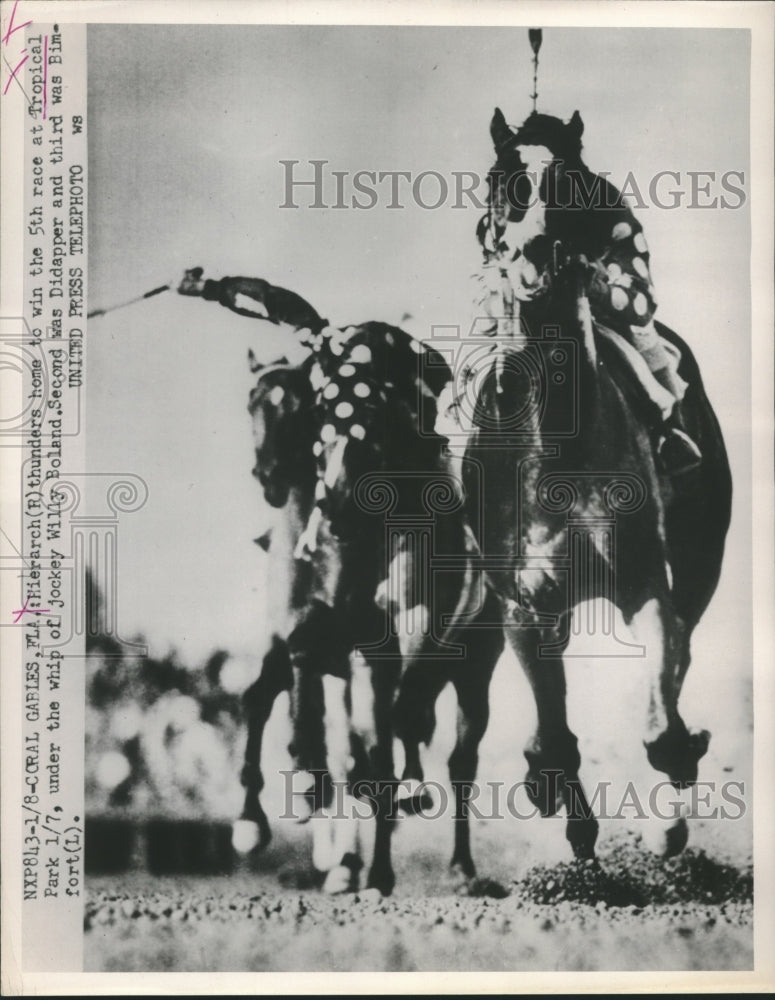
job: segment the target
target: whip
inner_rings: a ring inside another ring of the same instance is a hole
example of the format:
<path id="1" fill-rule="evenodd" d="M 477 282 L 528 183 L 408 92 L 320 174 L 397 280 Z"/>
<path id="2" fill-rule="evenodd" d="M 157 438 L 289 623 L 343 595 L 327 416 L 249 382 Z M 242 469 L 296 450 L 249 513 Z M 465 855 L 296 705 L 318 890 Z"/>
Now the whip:
<path id="1" fill-rule="evenodd" d="M 89 319 L 106 314 L 157 295 L 171 288 L 171 282 L 153 289 L 145 293 L 114 305 L 96 309 L 87 313 L 87 319 Z"/>
<path id="2" fill-rule="evenodd" d="M 533 52 L 533 93 L 530 95 L 533 101 L 533 115 L 537 110 L 536 106 L 538 94 L 537 87 L 538 62 L 540 49 L 542 42 L 542 29 L 529 29 L 528 33 L 529 37 L 529 41 Z"/>

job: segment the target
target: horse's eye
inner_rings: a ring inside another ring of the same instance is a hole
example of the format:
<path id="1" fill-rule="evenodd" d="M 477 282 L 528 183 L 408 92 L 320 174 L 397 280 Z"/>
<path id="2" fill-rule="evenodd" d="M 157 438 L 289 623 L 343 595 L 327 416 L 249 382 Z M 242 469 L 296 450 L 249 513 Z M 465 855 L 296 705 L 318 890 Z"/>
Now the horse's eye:
<path id="1" fill-rule="evenodd" d="M 531 206 L 533 191 L 533 187 L 530 178 L 523 172 L 514 174 L 507 182 L 505 194 L 510 209 L 520 216 Z"/>

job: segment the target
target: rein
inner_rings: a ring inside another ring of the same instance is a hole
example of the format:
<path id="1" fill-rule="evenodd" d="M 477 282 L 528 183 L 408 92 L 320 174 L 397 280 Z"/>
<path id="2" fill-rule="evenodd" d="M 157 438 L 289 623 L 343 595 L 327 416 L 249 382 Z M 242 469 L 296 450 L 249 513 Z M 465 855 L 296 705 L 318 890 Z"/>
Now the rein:
<path id="1" fill-rule="evenodd" d="M 480 230 L 480 242 L 483 248 L 485 259 L 483 269 L 497 268 L 500 275 L 500 302 L 498 323 L 505 322 L 505 330 L 498 329 L 495 335 L 496 341 L 494 363 L 496 390 L 494 419 L 500 424 L 502 419 L 498 397 L 504 393 L 504 374 L 506 367 L 506 357 L 509 347 L 507 341 L 515 340 L 520 323 L 521 304 L 515 295 L 508 276 L 504 252 L 498 246 L 492 211 L 488 210 Z M 581 334 L 582 345 L 593 367 L 598 359 L 590 303 L 579 267 L 572 290 L 568 287 L 568 291 L 573 297 L 574 307 L 573 311 Z M 575 265 L 580 265 L 581 260 L 568 255 L 561 240 L 555 239 L 552 245 L 552 253 L 549 265 L 553 282 Z M 486 245 L 487 234 L 492 242 L 493 249 L 489 250 Z"/>

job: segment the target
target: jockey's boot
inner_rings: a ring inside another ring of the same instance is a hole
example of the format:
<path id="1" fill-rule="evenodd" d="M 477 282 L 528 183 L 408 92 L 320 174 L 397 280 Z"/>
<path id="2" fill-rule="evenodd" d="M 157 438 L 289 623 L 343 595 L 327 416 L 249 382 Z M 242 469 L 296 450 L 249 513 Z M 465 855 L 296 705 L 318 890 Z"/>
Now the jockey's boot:
<path id="1" fill-rule="evenodd" d="M 663 470 L 670 476 L 680 475 L 697 468 L 703 459 L 699 448 L 686 431 L 681 411 L 681 403 L 676 403 L 671 414 L 660 427 L 657 448 L 657 454 Z"/>

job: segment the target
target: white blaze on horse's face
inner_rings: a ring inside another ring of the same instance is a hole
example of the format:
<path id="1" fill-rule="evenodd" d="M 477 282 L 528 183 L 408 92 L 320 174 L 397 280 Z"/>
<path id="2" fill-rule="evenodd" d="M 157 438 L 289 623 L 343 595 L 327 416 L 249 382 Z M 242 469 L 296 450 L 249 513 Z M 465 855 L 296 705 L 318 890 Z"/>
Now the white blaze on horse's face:
<path id="1" fill-rule="evenodd" d="M 519 155 L 526 168 L 531 187 L 531 195 L 523 218 L 519 221 L 507 222 L 503 240 L 508 247 L 511 262 L 508 266 L 509 278 L 516 297 L 523 301 L 529 301 L 544 291 L 545 283 L 544 277 L 526 256 L 525 251 L 532 240 L 545 233 L 546 223 L 545 207 L 539 195 L 544 173 L 554 158 L 547 146 L 518 146 Z"/>

